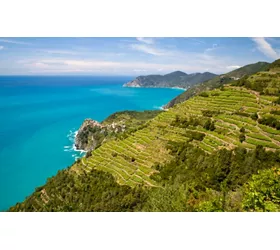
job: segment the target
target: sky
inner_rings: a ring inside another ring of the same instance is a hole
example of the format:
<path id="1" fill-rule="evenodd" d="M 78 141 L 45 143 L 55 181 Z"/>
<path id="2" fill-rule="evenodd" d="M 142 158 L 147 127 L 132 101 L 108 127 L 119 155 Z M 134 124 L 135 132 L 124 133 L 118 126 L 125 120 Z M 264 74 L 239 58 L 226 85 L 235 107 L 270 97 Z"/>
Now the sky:
<path id="1" fill-rule="evenodd" d="M 154 74 L 164 74 L 179 70 L 187 73 L 208 72 L 219 74 L 225 73 L 238 68 L 242 66 L 260 61 L 272 62 L 280 57 L 280 38 L 161 38 L 146 38 L 142 37 L 132 38 L 17 38 L 0 38 L 0 75 L 87 75 L 112 76 L 117 75 L 132 76 Z"/>

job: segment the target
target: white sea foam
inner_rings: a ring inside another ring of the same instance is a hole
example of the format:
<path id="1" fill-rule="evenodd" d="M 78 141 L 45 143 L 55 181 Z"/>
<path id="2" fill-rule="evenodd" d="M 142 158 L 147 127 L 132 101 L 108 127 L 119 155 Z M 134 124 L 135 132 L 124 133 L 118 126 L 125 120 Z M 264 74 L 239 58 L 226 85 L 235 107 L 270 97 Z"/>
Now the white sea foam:
<path id="1" fill-rule="evenodd" d="M 187 88 L 177 87 L 172 87 L 172 89 L 186 90 L 187 90 Z"/>
<path id="2" fill-rule="evenodd" d="M 78 130 L 76 130 L 72 129 L 72 131 L 71 129 L 67 135 L 68 140 L 71 145 L 68 145 L 64 146 L 64 151 L 67 152 L 71 152 L 72 154 L 71 156 L 76 159 L 75 160 L 75 161 L 81 157 L 86 153 L 86 151 L 77 149 L 75 145 L 75 137 L 77 136 Z"/>
<path id="3" fill-rule="evenodd" d="M 153 106 L 153 108 L 161 110 L 166 111 L 166 108 L 165 110 L 164 105 L 160 106 Z"/>

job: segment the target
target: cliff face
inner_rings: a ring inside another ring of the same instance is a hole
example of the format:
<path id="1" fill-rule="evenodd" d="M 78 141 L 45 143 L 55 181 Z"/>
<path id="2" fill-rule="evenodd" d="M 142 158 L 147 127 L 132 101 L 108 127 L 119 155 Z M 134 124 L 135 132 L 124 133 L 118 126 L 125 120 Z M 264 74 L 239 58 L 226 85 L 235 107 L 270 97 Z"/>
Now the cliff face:
<path id="1" fill-rule="evenodd" d="M 107 139 L 115 134 L 122 132 L 124 132 L 126 127 L 125 124 L 118 124 L 114 122 L 110 124 L 104 125 L 94 120 L 90 119 L 85 119 L 85 120 L 79 129 L 75 139 L 75 145 L 77 149 L 88 151 L 94 150 L 97 147 L 101 145 L 103 141 L 107 140 Z"/>
<path id="2" fill-rule="evenodd" d="M 136 79 L 123 85 L 125 87 L 142 87 L 141 84 L 141 80 L 137 78 Z"/>
<path id="3" fill-rule="evenodd" d="M 75 147 L 80 150 L 84 150 L 87 151 L 95 149 L 98 144 L 99 144 L 100 136 L 96 136 L 99 134 L 102 134 L 102 125 L 98 122 L 91 119 L 86 119 L 82 124 L 78 131 L 78 132 L 75 139 Z"/>
<path id="4" fill-rule="evenodd" d="M 203 82 L 203 81 L 211 79 L 217 75 L 208 72 L 202 73 L 187 74 L 183 72 L 179 71 L 177 71 L 169 74 L 163 75 L 156 75 L 140 76 L 133 80 L 123 85 L 125 87 L 173 87 L 184 88 L 186 89 L 197 83 Z"/>

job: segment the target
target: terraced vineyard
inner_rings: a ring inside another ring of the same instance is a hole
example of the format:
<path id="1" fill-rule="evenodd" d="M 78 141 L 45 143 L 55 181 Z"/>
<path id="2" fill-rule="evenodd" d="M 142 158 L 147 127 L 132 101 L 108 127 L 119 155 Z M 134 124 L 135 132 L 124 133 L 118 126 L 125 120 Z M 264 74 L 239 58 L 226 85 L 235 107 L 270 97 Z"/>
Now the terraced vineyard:
<path id="1" fill-rule="evenodd" d="M 153 167 L 155 164 L 170 161 L 172 158 L 166 146 L 170 141 L 177 142 L 182 142 L 189 141 L 209 154 L 216 150 L 223 148 L 231 149 L 235 147 L 240 146 L 249 150 L 254 148 L 258 145 L 262 145 L 268 150 L 275 150 L 280 149 L 280 131 L 262 124 L 258 123 L 257 119 L 262 117 L 273 110 L 280 110 L 280 106 L 271 104 L 276 99 L 270 96 L 261 95 L 257 92 L 240 87 L 229 86 L 225 86 L 223 90 L 217 89 L 192 98 L 185 102 L 179 104 L 167 111 L 160 114 L 148 122 L 146 127 L 137 131 L 125 139 L 109 141 L 97 149 L 93 151 L 90 157 L 82 158 L 81 163 L 73 165 L 72 170 L 79 173 L 84 169 L 87 173 L 93 169 L 102 170 L 111 173 L 116 179 L 119 184 L 125 184 L 133 187 L 139 184 L 143 184 L 149 186 L 157 186 L 157 183 L 149 177 L 156 171 Z M 200 124 L 193 126 L 182 127 L 174 125 L 174 122 L 179 119 L 194 119 L 199 120 Z M 205 128 L 203 125 L 208 119 L 215 124 L 215 129 L 211 130 Z M 244 139 L 241 143 L 240 134 L 244 134 Z M 199 136 L 198 140 L 195 135 Z"/>

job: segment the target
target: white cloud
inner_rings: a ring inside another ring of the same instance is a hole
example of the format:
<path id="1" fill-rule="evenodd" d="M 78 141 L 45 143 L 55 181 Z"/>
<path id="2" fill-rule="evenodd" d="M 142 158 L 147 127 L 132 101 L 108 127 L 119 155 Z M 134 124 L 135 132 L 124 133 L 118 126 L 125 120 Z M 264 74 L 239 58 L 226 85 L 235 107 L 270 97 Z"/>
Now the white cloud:
<path id="1" fill-rule="evenodd" d="M 209 52 L 214 50 L 218 48 L 218 45 L 216 43 L 212 44 L 212 47 L 210 48 L 205 49 L 204 53 L 205 52 Z"/>
<path id="2" fill-rule="evenodd" d="M 26 69 L 30 72 L 35 73 L 39 73 L 78 72 L 82 72 L 93 73 L 101 71 L 111 73 L 112 71 L 125 74 L 133 72 L 147 72 L 147 75 L 157 71 L 170 72 L 176 70 L 180 70 L 188 72 L 195 72 L 200 71 L 198 67 L 192 64 L 191 65 L 179 64 L 157 63 L 135 62 L 132 61 L 128 62 L 104 61 L 98 60 L 66 60 L 57 58 L 59 59 L 35 59 L 21 60 L 17 62 L 20 66 Z"/>
<path id="3" fill-rule="evenodd" d="M 31 43 L 24 42 L 15 40 L 1 39 L 0 38 L 0 42 L 7 43 L 17 44 L 26 45 L 30 45 Z"/>
<path id="4" fill-rule="evenodd" d="M 233 69 L 237 69 L 241 67 L 242 66 L 236 65 L 233 65 L 225 67 L 230 70 Z"/>
<path id="5" fill-rule="evenodd" d="M 148 38 L 138 37 L 139 38 L 135 38 L 140 42 L 144 42 L 142 43 L 151 44 L 149 45 L 154 44 L 154 40 L 152 38 Z"/>
<path id="6" fill-rule="evenodd" d="M 4 47 L 5 46 L 0 46 L 0 50 L 2 50 Z"/>
<path id="7" fill-rule="evenodd" d="M 258 50 L 268 57 L 275 60 L 276 58 L 277 60 L 280 56 L 272 47 L 265 39 L 266 38 L 252 38 L 252 40 L 256 43 L 257 47 Z"/>
<path id="8" fill-rule="evenodd" d="M 205 42 L 199 39 L 193 38 L 192 39 L 195 43 L 196 44 L 207 44 Z"/>
<path id="9" fill-rule="evenodd" d="M 140 69 L 133 69 L 134 72 L 146 72 L 148 70 Z"/>
<path id="10" fill-rule="evenodd" d="M 158 56 L 167 55 L 171 53 L 168 50 L 156 47 L 154 39 L 150 38 L 146 38 L 138 37 L 140 38 L 135 38 L 140 42 L 138 43 L 130 44 L 130 48 L 137 51 L 143 52 L 147 54 Z"/>
<path id="11" fill-rule="evenodd" d="M 131 47 L 132 49 L 142 52 L 149 54 L 150 54 L 158 56 L 165 55 L 166 53 L 165 51 L 161 50 L 158 49 L 144 44 L 132 44 Z"/>
<path id="12" fill-rule="evenodd" d="M 44 52 L 45 52 L 49 54 L 63 54 L 68 55 L 66 54 L 70 55 L 74 55 L 78 54 L 77 52 L 64 50 L 38 50 Z"/>

